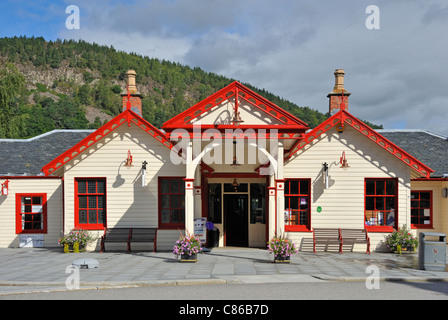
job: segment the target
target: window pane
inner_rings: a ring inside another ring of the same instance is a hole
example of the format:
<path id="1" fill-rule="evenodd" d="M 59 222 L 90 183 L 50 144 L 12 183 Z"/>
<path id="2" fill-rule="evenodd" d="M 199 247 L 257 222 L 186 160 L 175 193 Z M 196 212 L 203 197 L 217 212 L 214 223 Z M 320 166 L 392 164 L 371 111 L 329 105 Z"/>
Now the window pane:
<path id="1" fill-rule="evenodd" d="M 366 182 L 366 195 L 374 195 L 375 193 L 375 182 L 370 180 L 369 180 L 367 181 Z"/>
<path id="2" fill-rule="evenodd" d="M 180 211 L 180 223 L 185 223 L 185 211 L 186 210 L 182 209 Z"/>
<path id="3" fill-rule="evenodd" d="M 425 200 L 430 200 L 430 192 L 421 192 L 420 195 L 420 199 Z"/>
<path id="4" fill-rule="evenodd" d="M 393 180 L 387 180 L 386 183 L 386 194 L 389 195 L 394 195 L 395 193 L 395 181 Z"/>
<path id="5" fill-rule="evenodd" d="M 87 208 L 87 196 L 79 196 L 79 208 Z"/>
<path id="6" fill-rule="evenodd" d="M 169 193 L 169 179 L 162 179 L 161 182 L 161 192 L 164 193 Z"/>
<path id="7" fill-rule="evenodd" d="M 180 223 L 179 214 L 179 210 L 177 209 L 171 209 L 171 223 Z"/>
<path id="8" fill-rule="evenodd" d="M 87 210 L 79 210 L 79 223 L 82 224 L 86 224 L 87 222 Z"/>
<path id="9" fill-rule="evenodd" d="M 387 198 L 386 199 L 386 207 L 385 209 L 389 211 L 392 209 L 395 209 L 395 198 L 389 197 Z"/>
<path id="10" fill-rule="evenodd" d="M 78 183 L 78 193 L 87 193 L 86 182 L 85 180 L 79 180 Z"/>
<path id="11" fill-rule="evenodd" d="M 299 181 L 292 180 L 291 182 L 290 180 L 290 194 L 299 194 Z"/>
<path id="12" fill-rule="evenodd" d="M 308 181 L 300 181 L 300 194 L 305 195 L 305 194 L 309 194 L 309 185 Z"/>
<path id="13" fill-rule="evenodd" d="M 42 198 L 40 197 L 33 197 L 32 201 L 33 205 L 38 205 L 42 204 Z"/>
<path id="14" fill-rule="evenodd" d="M 385 182 L 383 181 L 376 181 L 376 195 L 384 195 L 385 193 Z"/>
<path id="15" fill-rule="evenodd" d="M 290 202 L 289 202 L 291 210 L 292 209 L 297 209 L 295 210 L 299 209 L 299 197 L 289 197 L 290 198 Z"/>
<path id="16" fill-rule="evenodd" d="M 105 217 L 104 213 L 106 212 L 102 210 L 98 210 L 98 223 L 104 223 Z"/>
<path id="17" fill-rule="evenodd" d="M 169 223 L 170 221 L 170 210 L 168 209 L 162 209 L 162 223 Z"/>
<path id="18" fill-rule="evenodd" d="M 172 195 L 170 196 L 171 200 L 171 208 L 179 208 L 180 206 L 179 195 Z"/>
<path id="19" fill-rule="evenodd" d="M 375 210 L 375 204 L 374 197 L 367 197 L 366 200 L 366 210 Z"/>
<path id="20" fill-rule="evenodd" d="M 105 197 L 103 196 L 99 196 L 97 197 L 98 201 L 98 208 L 106 209 L 105 208 Z"/>
<path id="21" fill-rule="evenodd" d="M 97 181 L 97 193 L 105 193 L 105 182 L 103 181 Z"/>
<path id="22" fill-rule="evenodd" d="M 162 208 L 170 208 L 170 203 L 169 198 L 170 200 L 170 195 L 168 194 L 163 194 L 161 199 L 162 203 Z"/>
<path id="23" fill-rule="evenodd" d="M 175 179 L 171 179 L 170 182 L 170 193 L 179 193 L 179 180 Z"/>
<path id="24" fill-rule="evenodd" d="M 88 193 L 92 193 L 91 194 L 97 193 L 96 190 L 96 181 L 94 180 L 88 180 Z"/>
<path id="25" fill-rule="evenodd" d="M 97 197 L 95 196 L 89 196 L 88 198 L 89 208 L 97 208 Z"/>
<path id="26" fill-rule="evenodd" d="M 384 208 L 384 198 L 380 197 L 376 197 L 375 200 L 375 208 L 378 210 L 383 210 Z"/>
<path id="27" fill-rule="evenodd" d="M 285 196 L 287 194 L 289 194 L 289 189 L 290 191 L 289 184 L 290 186 L 290 181 L 286 181 L 284 186 L 285 188 L 284 192 Z"/>
<path id="28" fill-rule="evenodd" d="M 89 210 L 89 224 L 96 224 L 97 222 L 97 211 L 95 210 Z"/>

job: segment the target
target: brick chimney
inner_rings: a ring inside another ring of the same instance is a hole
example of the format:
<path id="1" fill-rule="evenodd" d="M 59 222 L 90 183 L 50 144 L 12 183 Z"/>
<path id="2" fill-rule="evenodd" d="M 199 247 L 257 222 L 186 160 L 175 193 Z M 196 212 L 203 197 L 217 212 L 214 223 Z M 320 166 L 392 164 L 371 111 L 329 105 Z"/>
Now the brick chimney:
<path id="1" fill-rule="evenodd" d="M 123 93 L 121 94 L 122 98 L 123 112 L 129 107 L 133 111 L 141 116 L 142 116 L 142 100 L 141 102 L 142 95 L 138 91 L 136 85 L 136 73 L 133 69 L 126 72 L 125 78 L 127 87 Z"/>
<path id="2" fill-rule="evenodd" d="M 348 98 L 351 93 L 345 90 L 344 85 L 344 77 L 345 73 L 343 69 L 336 69 L 334 73 L 335 77 L 335 85 L 333 91 L 326 96 L 329 98 L 329 117 L 341 110 L 348 110 Z"/>

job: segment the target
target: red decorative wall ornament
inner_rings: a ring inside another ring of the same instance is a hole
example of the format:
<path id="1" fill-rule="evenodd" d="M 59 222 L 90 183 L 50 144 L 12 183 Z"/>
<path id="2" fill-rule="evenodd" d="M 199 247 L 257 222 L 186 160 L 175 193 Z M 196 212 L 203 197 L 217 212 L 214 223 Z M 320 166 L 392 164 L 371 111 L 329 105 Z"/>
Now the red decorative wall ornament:
<path id="1" fill-rule="evenodd" d="M 125 161 L 125 165 L 123 165 L 127 167 L 131 167 L 133 166 L 132 164 L 133 158 L 129 149 L 128 152 L 127 157 Z"/>
<path id="2" fill-rule="evenodd" d="M 2 185 L 1 183 L 1 195 L 8 195 L 9 191 L 9 182 L 11 182 L 7 179 Z"/>

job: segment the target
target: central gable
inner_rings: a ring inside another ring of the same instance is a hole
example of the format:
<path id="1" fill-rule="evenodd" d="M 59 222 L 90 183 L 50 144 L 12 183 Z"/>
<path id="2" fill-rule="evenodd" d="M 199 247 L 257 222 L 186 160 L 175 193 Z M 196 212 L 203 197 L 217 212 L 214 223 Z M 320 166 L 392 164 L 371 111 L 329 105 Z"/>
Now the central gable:
<path id="1" fill-rule="evenodd" d="M 237 127 L 242 129 L 259 127 L 269 129 L 290 130 L 293 132 L 304 131 L 309 128 L 307 124 L 251 90 L 236 81 L 229 85 L 166 122 L 162 128 L 168 133 L 175 129 L 181 128 L 191 130 L 194 124 L 200 123 L 203 128 L 233 128 Z M 232 121 L 237 113 L 244 122 L 237 125 Z"/>

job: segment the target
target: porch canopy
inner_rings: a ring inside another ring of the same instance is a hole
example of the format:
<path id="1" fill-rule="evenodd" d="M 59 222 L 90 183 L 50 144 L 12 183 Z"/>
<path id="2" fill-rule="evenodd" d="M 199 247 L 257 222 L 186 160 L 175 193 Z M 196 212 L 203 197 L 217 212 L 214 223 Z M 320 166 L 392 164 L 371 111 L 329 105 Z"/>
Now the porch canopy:
<path id="1" fill-rule="evenodd" d="M 306 123 L 282 109 L 240 83 L 235 81 L 212 95 L 166 122 L 162 127 L 167 137 L 173 145 L 173 149 L 183 160 L 186 165 L 185 182 L 185 226 L 187 232 L 193 233 L 194 225 L 194 217 L 206 216 L 199 200 L 195 200 L 194 195 L 200 195 L 204 177 L 211 178 L 235 178 L 244 177 L 265 178 L 268 184 L 270 198 L 268 212 L 270 225 L 269 230 L 275 230 L 276 218 L 274 212 L 283 212 L 283 163 L 284 155 L 294 148 L 303 138 L 309 127 Z"/>

